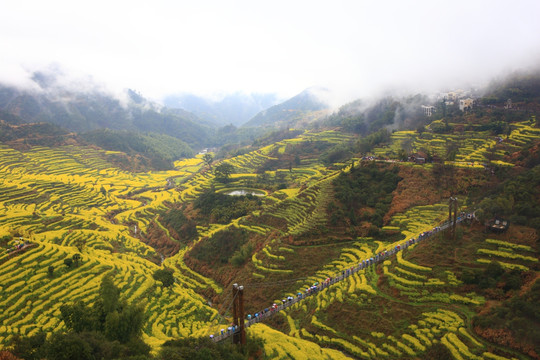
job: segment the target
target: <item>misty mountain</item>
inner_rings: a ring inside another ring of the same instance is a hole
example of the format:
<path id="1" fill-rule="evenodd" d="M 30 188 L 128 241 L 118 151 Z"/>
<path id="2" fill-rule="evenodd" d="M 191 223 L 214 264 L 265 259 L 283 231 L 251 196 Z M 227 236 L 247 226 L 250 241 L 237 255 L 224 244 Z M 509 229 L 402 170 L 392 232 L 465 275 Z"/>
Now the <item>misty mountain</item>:
<path id="1" fill-rule="evenodd" d="M 419 126 L 427 124 L 430 119 L 423 114 L 421 105 L 431 105 L 431 101 L 426 95 L 418 94 L 403 97 L 391 96 L 386 96 L 370 102 L 360 99 L 354 101 L 341 106 L 339 110 L 321 121 L 322 125 L 331 127 L 338 126 L 348 132 L 365 135 L 384 128 L 391 130 L 396 129 L 415 129 Z"/>
<path id="2" fill-rule="evenodd" d="M 348 132 L 366 135 L 384 128 L 391 130 L 417 129 L 434 120 L 464 115 L 456 102 L 452 105 L 443 105 L 440 100 L 436 100 L 424 94 L 403 96 L 387 96 L 370 101 L 359 99 L 341 106 L 339 110 L 321 121 L 321 126 L 332 127 L 337 126 Z M 498 120 L 515 121 L 519 118 L 525 118 L 528 112 L 538 111 L 540 99 L 540 71 L 535 70 L 512 73 L 502 78 L 493 80 L 487 88 L 478 89 L 474 91 L 482 96 L 474 96 L 476 100 L 476 113 L 479 118 L 485 113 L 482 109 L 489 106 Z M 433 105 L 434 109 L 431 117 L 427 117 L 422 110 L 422 105 Z M 501 112 L 507 104 L 509 98 L 511 102 L 513 111 Z"/>
<path id="3" fill-rule="evenodd" d="M 124 94 L 124 98 L 120 98 L 95 88 L 88 88 L 81 84 L 80 90 L 64 87 L 58 83 L 53 75 L 36 73 L 32 79 L 35 85 L 34 89 L 20 89 L 0 84 L 0 111 L 6 115 L 10 115 L 27 123 L 43 122 L 52 123 L 74 132 L 84 132 L 106 128 L 114 130 L 121 130 L 147 132 L 170 135 L 183 141 L 192 147 L 197 148 L 208 146 L 205 140 L 212 137 L 214 133 L 213 128 L 203 124 L 197 116 L 186 111 L 178 110 L 169 110 L 147 100 L 136 92 L 129 90 Z"/>
<path id="4" fill-rule="evenodd" d="M 219 100 L 214 100 L 191 94 L 172 95 L 168 96 L 163 100 L 166 107 L 171 108 L 181 108 L 195 114 L 199 117 L 218 125 L 223 125 L 232 124 L 236 126 L 242 125 L 262 110 L 266 109 L 278 103 L 278 97 L 274 94 L 249 94 L 236 93 L 229 94 Z"/>
<path id="5" fill-rule="evenodd" d="M 489 104 L 503 104 L 509 99 L 515 103 L 519 102 L 527 104 L 540 102 L 540 70 L 536 70 L 532 71 L 525 71 L 515 72 L 501 79 L 493 80 L 489 85 L 483 100 L 484 103 Z"/>
<path id="6" fill-rule="evenodd" d="M 273 106 L 266 110 L 263 110 L 245 124 L 244 127 L 254 127 L 258 126 L 267 127 L 275 127 L 277 128 L 287 126 L 298 127 L 314 121 L 325 115 L 328 107 L 324 100 L 318 95 L 321 89 L 310 88 L 305 90 L 299 94 L 280 104 Z"/>

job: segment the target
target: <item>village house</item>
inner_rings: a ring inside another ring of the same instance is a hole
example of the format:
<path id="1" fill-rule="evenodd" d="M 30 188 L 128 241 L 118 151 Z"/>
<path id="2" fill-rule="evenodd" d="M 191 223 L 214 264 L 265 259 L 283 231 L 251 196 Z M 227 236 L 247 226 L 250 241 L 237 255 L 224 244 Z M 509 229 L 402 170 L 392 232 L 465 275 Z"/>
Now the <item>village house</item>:
<path id="1" fill-rule="evenodd" d="M 425 116 L 431 117 L 432 116 L 434 111 L 435 111 L 435 107 L 434 106 L 430 106 L 422 105 L 421 107 Z"/>
<path id="2" fill-rule="evenodd" d="M 408 161 L 413 162 L 418 164 L 422 164 L 426 163 L 426 158 L 425 154 L 421 153 L 415 153 L 408 156 Z"/>
<path id="3" fill-rule="evenodd" d="M 459 102 L 459 109 L 464 112 L 464 111 L 468 111 L 472 109 L 474 105 L 475 101 L 475 100 L 471 98 L 468 98 L 464 99 L 460 99 Z"/>

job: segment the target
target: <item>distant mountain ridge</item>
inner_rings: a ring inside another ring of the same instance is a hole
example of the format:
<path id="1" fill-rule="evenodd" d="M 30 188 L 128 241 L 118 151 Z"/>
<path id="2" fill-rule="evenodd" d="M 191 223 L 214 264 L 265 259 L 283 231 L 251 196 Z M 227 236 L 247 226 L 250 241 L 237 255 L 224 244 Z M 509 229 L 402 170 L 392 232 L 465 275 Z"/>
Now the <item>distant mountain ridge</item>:
<path id="1" fill-rule="evenodd" d="M 219 125 L 225 125 L 232 124 L 236 126 L 240 126 L 249 120 L 259 112 L 272 106 L 277 104 L 279 100 L 276 94 L 259 94 L 255 93 L 249 94 L 236 93 L 232 94 L 228 94 L 219 100 L 215 100 L 192 94 L 168 95 L 163 101 L 165 106 L 171 108 L 181 108 L 195 114 L 201 118 Z"/>
<path id="2" fill-rule="evenodd" d="M 266 110 L 261 111 L 244 125 L 244 127 L 273 127 L 277 128 L 285 126 L 296 126 L 302 122 L 308 122 L 316 120 L 328 114 L 324 110 L 329 110 L 328 105 L 317 94 L 318 89 L 307 89 L 299 94 L 280 104 L 273 106 Z"/>

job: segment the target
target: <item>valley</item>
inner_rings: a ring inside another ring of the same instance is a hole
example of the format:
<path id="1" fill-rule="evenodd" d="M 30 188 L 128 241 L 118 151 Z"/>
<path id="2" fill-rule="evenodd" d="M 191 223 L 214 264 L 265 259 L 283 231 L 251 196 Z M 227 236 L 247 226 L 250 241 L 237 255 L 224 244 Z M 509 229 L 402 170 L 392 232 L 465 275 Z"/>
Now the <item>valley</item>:
<path id="1" fill-rule="evenodd" d="M 342 116 L 326 119 L 326 127 L 275 130 L 247 146 L 203 152 L 173 162 L 170 170 L 158 170 L 145 160 L 151 150 L 138 151 L 140 145 L 161 147 L 160 153 L 175 156 L 163 144 L 185 145 L 164 137 L 143 135 L 123 151 L 109 149 L 131 141 L 130 134 L 102 132 L 91 144 L 74 134 L 38 125 L 2 122 L 9 136 L 0 146 L 0 270 L 0 346 L 24 355 L 25 341 L 63 341 L 63 336 L 102 336 L 119 341 L 124 350 L 107 350 L 124 359 L 137 349 L 144 358 L 162 359 L 194 342 L 211 352 L 244 351 L 258 358 L 308 359 L 536 359 L 539 355 L 536 311 L 540 270 L 538 241 L 539 171 L 538 162 L 540 135 L 536 114 L 522 113 L 503 123 L 490 120 L 496 110 L 479 108 L 476 112 L 448 116 L 446 122 L 425 118 L 417 130 L 376 128 L 368 134 L 358 134 L 330 124 Z M 249 350 L 231 350 L 229 341 L 211 342 L 232 325 L 232 287 L 234 283 L 244 286 L 244 314 L 248 320 L 271 306 L 309 295 L 247 329 Z M 449 206 L 455 202 L 459 223 L 455 229 L 437 229 L 449 219 Z M 111 293 L 117 293 L 111 312 L 87 318 L 81 314 L 101 311 Z M 124 329 L 114 316 L 139 325 Z M 347 117 L 347 124 L 364 121 L 363 116 Z M 103 355 L 110 345 L 99 345 Z M 369 266 L 359 265 L 374 257 Z"/>

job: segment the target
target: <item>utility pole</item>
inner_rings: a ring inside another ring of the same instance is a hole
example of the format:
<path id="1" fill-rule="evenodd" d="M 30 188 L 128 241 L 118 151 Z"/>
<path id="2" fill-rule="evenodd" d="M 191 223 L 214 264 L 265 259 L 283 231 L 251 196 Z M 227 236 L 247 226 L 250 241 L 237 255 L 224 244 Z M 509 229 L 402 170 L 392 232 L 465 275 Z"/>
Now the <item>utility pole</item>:
<path id="1" fill-rule="evenodd" d="M 243 347 L 246 343 L 246 337 L 244 323 L 244 298 L 243 296 L 244 288 L 243 286 L 239 286 L 238 291 L 239 297 L 238 295 L 239 309 L 238 313 L 239 319 L 239 327 L 240 343 Z"/>
<path id="2" fill-rule="evenodd" d="M 243 293 L 244 287 L 239 285 L 235 283 L 233 286 L 233 321 L 235 328 L 240 329 L 233 334 L 233 344 L 239 344 L 244 345 L 246 344 L 246 340 L 244 322 L 244 302 Z"/>
<path id="3" fill-rule="evenodd" d="M 449 200 L 449 223 L 451 223 L 451 236 L 455 241 L 455 236 L 456 232 L 455 232 L 457 220 L 458 202 L 458 201 L 457 197 L 455 197 L 451 196 Z M 453 211 L 453 216 L 452 214 Z"/>
<path id="4" fill-rule="evenodd" d="M 234 282 L 232 292 L 233 290 L 232 296 L 233 294 L 233 323 L 235 327 L 238 326 L 238 284 Z M 236 333 L 233 333 L 233 343 L 238 343 L 238 333 L 234 332 Z"/>

